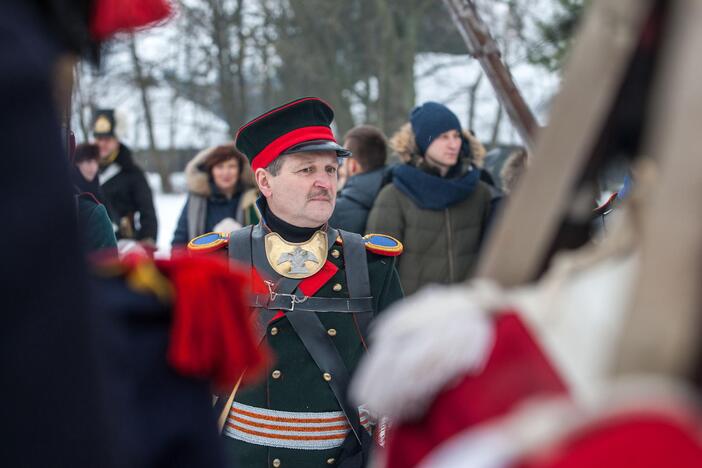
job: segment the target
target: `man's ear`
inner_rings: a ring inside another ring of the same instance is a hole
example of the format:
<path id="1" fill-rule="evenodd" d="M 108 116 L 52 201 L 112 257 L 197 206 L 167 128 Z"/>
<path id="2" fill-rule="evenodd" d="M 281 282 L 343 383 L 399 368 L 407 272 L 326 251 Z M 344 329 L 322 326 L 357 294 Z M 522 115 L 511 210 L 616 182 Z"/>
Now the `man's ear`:
<path id="1" fill-rule="evenodd" d="M 271 185 L 270 183 L 272 176 L 269 172 L 262 168 L 257 168 L 254 174 L 254 177 L 260 191 L 265 197 L 270 197 L 272 193 Z"/>
<path id="2" fill-rule="evenodd" d="M 351 157 L 347 158 L 346 162 L 347 168 L 347 174 L 349 177 L 355 175 L 360 172 L 360 165 L 356 160 Z"/>

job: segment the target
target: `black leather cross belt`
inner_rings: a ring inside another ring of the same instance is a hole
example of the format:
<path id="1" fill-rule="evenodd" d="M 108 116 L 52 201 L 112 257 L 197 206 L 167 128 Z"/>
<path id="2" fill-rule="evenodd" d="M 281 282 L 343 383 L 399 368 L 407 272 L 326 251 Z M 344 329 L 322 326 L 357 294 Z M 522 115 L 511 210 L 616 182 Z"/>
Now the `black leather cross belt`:
<path id="1" fill-rule="evenodd" d="M 295 310 L 317 312 L 361 313 L 366 312 L 372 312 L 372 297 L 350 298 L 341 298 L 299 297 L 292 294 L 274 294 L 273 298 L 266 294 L 256 294 L 251 297 L 250 306 L 274 310 L 280 310 L 291 311 Z"/>

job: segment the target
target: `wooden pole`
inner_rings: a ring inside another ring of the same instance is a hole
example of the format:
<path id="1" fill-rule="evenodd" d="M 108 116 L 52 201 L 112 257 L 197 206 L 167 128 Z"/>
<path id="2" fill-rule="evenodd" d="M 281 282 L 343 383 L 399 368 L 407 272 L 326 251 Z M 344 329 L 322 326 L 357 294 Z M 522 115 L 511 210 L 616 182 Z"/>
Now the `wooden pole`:
<path id="1" fill-rule="evenodd" d="M 650 196 L 641 231 L 641 266 L 635 293 L 628 315 L 622 327 L 622 336 L 613 370 L 615 374 L 654 373 L 684 377 L 694 370 L 699 358 L 702 297 L 702 219 L 699 215 L 699 201 L 702 197 L 702 160 L 699 156 L 699 123 L 702 118 L 702 94 L 699 87 L 699 78 L 702 74 L 702 63 L 699 59 L 699 51 L 702 46 L 702 3 L 698 0 L 678 0 L 670 6 L 671 12 L 665 29 L 666 39 L 658 79 L 648 141 L 644 153 L 654 156 L 660 164 L 658 186 Z"/>
<path id="2" fill-rule="evenodd" d="M 539 136 L 532 164 L 504 207 L 502 217 L 489 238 L 479 264 L 476 276 L 493 279 L 504 286 L 513 286 L 534 280 L 573 197 L 573 188 L 580 177 L 601 135 L 606 121 L 611 112 L 626 71 L 636 49 L 644 21 L 652 7 L 652 0 L 597 0 L 592 3 L 576 41 L 565 71 L 562 90 L 554 101 L 549 124 Z"/>
<path id="3" fill-rule="evenodd" d="M 502 60 L 497 44 L 479 15 L 472 0 L 443 0 L 468 48 L 470 55 L 477 59 L 491 83 L 503 107 L 526 146 L 533 151 L 535 146 L 535 138 L 538 128 L 538 123 L 515 83 L 509 70 Z"/>

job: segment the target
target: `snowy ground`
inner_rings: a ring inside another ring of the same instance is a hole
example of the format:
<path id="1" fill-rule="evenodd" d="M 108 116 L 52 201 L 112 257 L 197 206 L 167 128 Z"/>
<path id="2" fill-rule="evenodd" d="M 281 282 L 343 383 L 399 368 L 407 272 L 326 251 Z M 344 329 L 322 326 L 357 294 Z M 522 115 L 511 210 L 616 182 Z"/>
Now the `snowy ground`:
<path id="1" fill-rule="evenodd" d="M 170 245 L 177 222 L 185 202 L 186 194 L 165 194 L 156 192 L 154 195 L 155 206 L 159 224 L 158 237 L 157 244 L 158 246 L 157 257 L 167 257 L 170 253 Z"/>

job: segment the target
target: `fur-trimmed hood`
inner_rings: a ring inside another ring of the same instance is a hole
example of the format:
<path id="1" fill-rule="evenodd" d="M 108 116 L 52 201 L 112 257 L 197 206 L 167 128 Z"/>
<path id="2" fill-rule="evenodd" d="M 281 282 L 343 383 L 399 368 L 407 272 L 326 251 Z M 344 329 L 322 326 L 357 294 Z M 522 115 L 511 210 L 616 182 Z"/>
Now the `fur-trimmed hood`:
<path id="1" fill-rule="evenodd" d="M 392 149 L 399 157 L 402 162 L 411 164 L 416 166 L 423 157 L 419 155 L 419 151 L 415 141 L 415 136 L 410 123 L 408 122 L 401 127 L 390 139 L 389 144 Z M 468 130 L 462 130 L 462 135 L 469 144 L 472 155 L 472 161 L 475 166 L 482 168 L 486 151 L 481 142 Z M 466 157 L 466 155 L 461 155 L 461 157 Z"/>
<path id="2" fill-rule="evenodd" d="M 508 194 L 511 193 L 516 186 L 523 173 L 528 169 L 529 163 L 529 159 L 527 151 L 523 148 L 519 148 L 511 153 L 505 162 L 503 167 L 500 172 L 500 179 L 503 191 Z"/>
<path id="3" fill-rule="evenodd" d="M 188 191 L 193 194 L 208 197 L 212 195 L 212 185 L 208 173 L 203 167 L 207 160 L 214 152 L 219 147 L 212 147 L 201 151 L 187 164 L 185 169 L 186 183 Z M 240 173 L 238 183 L 238 191 L 244 192 L 252 188 L 252 186 L 248 161 L 239 159 L 240 169 Z"/>

